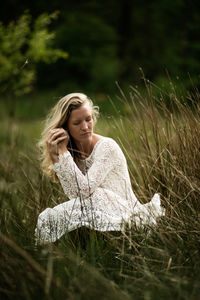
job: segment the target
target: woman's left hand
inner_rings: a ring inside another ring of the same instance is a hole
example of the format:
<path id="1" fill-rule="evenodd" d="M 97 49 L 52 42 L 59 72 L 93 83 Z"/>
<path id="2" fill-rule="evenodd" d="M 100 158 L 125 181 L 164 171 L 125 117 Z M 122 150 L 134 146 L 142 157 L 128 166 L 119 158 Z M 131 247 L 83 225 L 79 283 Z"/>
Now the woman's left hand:
<path id="1" fill-rule="evenodd" d="M 58 161 L 58 155 L 61 154 L 62 154 L 67 151 L 67 145 L 69 141 L 69 136 L 67 132 L 67 131 L 62 128 L 56 128 L 49 131 L 48 136 L 46 142 L 48 151 L 52 161 L 54 163 Z"/>

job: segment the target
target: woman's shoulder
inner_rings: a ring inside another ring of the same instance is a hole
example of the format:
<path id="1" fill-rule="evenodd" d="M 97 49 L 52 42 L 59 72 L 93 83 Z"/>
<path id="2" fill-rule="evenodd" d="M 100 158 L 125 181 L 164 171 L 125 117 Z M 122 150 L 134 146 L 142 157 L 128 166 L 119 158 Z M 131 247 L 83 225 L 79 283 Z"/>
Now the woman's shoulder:
<path id="1" fill-rule="evenodd" d="M 113 138 L 104 136 L 98 135 L 98 139 L 99 138 L 96 144 L 96 150 L 101 149 L 102 149 L 102 147 L 111 151 L 113 150 L 120 149 L 119 145 L 117 143 Z"/>
<path id="2" fill-rule="evenodd" d="M 96 134 L 95 134 L 97 138 L 97 143 L 99 144 L 101 143 L 113 145 L 118 145 L 117 143 L 113 138 L 109 137 Z"/>

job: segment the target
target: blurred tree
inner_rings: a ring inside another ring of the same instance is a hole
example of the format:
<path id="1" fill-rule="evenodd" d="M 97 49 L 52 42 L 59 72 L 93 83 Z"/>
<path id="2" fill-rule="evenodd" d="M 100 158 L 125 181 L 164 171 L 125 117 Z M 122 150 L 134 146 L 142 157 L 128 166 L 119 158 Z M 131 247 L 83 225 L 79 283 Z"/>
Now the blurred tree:
<path id="1" fill-rule="evenodd" d="M 61 50 L 53 48 L 53 40 L 55 36 L 55 33 L 49 32 L 48 27 L 55 18 L 57 18 L 58 13 L 56 12 L 50 14 L 44 13 L 38 17 L 35 21 L 32 21 L 31 15 L 28 13 L 23 14 L 16 22 L 12 22 L 5 26 L 0 22 L 0 91 L 7 95 L 11 102 L 10 109 L 10 116 L 13 117 L 15 113 L 15 107 L 17 97 L 30 92 L 37 75 L 36 70 L 36 64 L 40 61 L 47 63 L 55 62 L 60 58 L 67 58 L 68 54 Z"/>
<path id="2" fill-rule="evenodd" d="M 36 17 L 44 11 L 60 10 L 59 20 L 51 25 L 57 33 L 55 41 L 60 49 L 69 52 L 69 59 L 65 61 L 59 60 L 51 66 L 41 61 L 36 67 L 39 72 L 38 87 L 47 89 L 52 86 L 61 87 L 59 93 L 68 90 L 78 89 L 93 92 L 113 93 L 115 87 L 114 80 L 130 84 L 138 83 L 140 77 L 139 66 L 143 69 L 145 74 L 149 79 L 154 81 L 158 79 L 162 81 L 166 76 L 166 69 L 172 77 L 188 77 L 188 73 L 198 80 L 200 65 L 200 0 L 175 0 L 171 2 L 164 0 L 117 0 L 100 0 L 78 0 L 74 1 L 68 0 L 32 0 L 28 1 L 22 0 L 8 0 L 0 3 L 0 18 L 6 23 L 11 19 L 16 19 L 26 8 L 30 9 L 32 15 Z"/>
<path id="3" fill-rule="evenodd" d="M 117 36 L 115 30 L 101 18 L 88 11 L 83 12 L 79 6 L 78 10 L 72 10 L 62 14 L 63 22 L 61 22 L 57 28 L 56 44 L 62 49 L 67 49 L 69 55 L 69 59 L 63 63 L 60 60 L 50 71 L 55 75 L 43 80 L 46 71 L 43 63 L 40 63 L 39 68 L 39 77 L 41 83 L 47 87 L 57 82 L 57 87 L 61 84 L 61 91 L 63 85 L 63 90 L 70 89 L 81 89 L 88 90 L 91 92 L 98 92 L 102 91 L 107 92 L 112 92 L 115 81 L 119 78 L 120 70 L 120 63 L 117 52 Z"/>

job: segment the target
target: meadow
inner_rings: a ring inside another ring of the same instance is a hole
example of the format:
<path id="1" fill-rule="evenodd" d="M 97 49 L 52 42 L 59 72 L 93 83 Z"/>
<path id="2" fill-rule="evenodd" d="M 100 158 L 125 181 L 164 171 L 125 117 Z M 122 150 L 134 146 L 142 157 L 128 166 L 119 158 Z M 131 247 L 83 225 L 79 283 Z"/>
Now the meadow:
<path id="1" fill-rule="evenodd" d="M 51 207 L 67 200 L 61 188 L 43 175 L 40 169 L 36 144 L 41 132 L 41 119 L 33 118 L 33 110 L 30 109 L 30 118 L 23 118 L 19 116 L 14 121 L 2 114 L 0 137 L 1 138 L 0 177 L 0 291 L 1 299 L 83 299 L 143 299 L 147 300 L 166 299 L 199 299 L 200 291 L 200 176 L 200 110 L 199 93 L 196 88 L 181 95 L 172 86 L 170 91 L 166 92 L 147 83 L 145 94 L 132 87 L 127 95 L 120 91 L 119 100 L 120 108 L 115 105 L 115 101 L 110 100 L 114 114 L 105 114 L 100 117 L 95 130 L 100 134 L 110 136 L 118 142 L 127 159 L 133 190 L 142 203 L 148 202 L 156 191 L 161 194 L 162 206 L 166 208 L 166 216 L 159 219 L 157 228 L 138 228 L 133 222 L 125 231 L 118 233 L 101 233 L 83 228 L 67 234 L 52 245 L 35 246 L 34 231 L 38 214 L 47 207 Z M 19 104 L 19 111 L 27 110 L 28 102 Z"/>

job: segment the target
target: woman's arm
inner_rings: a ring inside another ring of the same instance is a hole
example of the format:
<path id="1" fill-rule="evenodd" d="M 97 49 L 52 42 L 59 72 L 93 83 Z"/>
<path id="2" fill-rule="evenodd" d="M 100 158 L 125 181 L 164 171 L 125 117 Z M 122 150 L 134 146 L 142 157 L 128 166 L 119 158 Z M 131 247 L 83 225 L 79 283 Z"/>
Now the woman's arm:
<path id="1" fill-rule="evenodd" d="M 52 167 L 56 174 L 59 179 L 65 193 L 69 198 L 73 198 L 77 197 L 86 198 L 94 192 L 97 187 L 103 182 L 105 178 L 112 168 L 116 167 L 117 160 L 119 160 L 118 156 L 119 152 L 119 147 L 113 140 L 109 139 L 104 139 L 97 147 L 96 151 L 94 155 L 94 162 L 88 171 L 85 176 L 77 166 L 69 152 L 59 155 L 59 162 L 54 164 Z"/>

